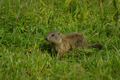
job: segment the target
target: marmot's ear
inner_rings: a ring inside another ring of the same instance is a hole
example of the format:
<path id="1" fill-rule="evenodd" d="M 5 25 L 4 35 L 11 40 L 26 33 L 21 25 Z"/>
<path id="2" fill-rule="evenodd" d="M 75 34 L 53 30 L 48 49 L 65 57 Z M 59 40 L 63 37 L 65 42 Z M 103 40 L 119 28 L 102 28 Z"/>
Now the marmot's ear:
<path id="1" fill-rule="evenodd" d="M 60 32 L 57 34 L 60 35 Z"/>

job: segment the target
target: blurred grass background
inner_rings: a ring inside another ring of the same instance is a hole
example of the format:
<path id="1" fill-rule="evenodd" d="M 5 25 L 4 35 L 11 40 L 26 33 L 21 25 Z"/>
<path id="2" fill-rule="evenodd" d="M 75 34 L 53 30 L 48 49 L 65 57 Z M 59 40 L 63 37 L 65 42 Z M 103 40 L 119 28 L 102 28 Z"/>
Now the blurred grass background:
<path id="1" fill-rule="evenodd" d="M 65 80 L 69 79 L 78 80 L 88 79 L 93 80 L 119 80 L 120 76 L 120 19 L 120 0 L 91 0 L 93 1 L 85 0 L 1 0 L 0 3 L 0 80 L 13 80 L 20 79 L 24 80 L 37 79 L 42 80 L 46 79 L 51 80 L 55 79 L 59 80 L 63 79 Z M 104 47 L 100 52 L 95 49 L 91 49 L 87 52 L 83 51 L 74 51 L 71 53 L 79 55 L 77 57 L 73 55 L 74 56 L 67 56 L 63 62 L 63 60 L 59 60 L 55 57 L 52 57 L 48 54 L 53 52 L 49 43 L 44 40 L 44 38 L 48 32 L 52 30 L 57 30 L 62 32 L 63 34 L 71 32 L 77 32 L 83 34 L 87 39 L 89 44 L 97 43 L 101 43 Z"/>

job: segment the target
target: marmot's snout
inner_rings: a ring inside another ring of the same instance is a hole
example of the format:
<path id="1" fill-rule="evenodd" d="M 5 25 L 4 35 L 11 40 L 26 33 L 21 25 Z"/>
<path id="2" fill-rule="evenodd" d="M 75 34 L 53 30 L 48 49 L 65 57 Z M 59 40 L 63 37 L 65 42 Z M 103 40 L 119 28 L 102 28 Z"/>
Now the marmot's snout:
<path id="1" fill-rule="evenodd" d="M 47 41 L 48 41 L 47 37 L 43 38 Z"/>

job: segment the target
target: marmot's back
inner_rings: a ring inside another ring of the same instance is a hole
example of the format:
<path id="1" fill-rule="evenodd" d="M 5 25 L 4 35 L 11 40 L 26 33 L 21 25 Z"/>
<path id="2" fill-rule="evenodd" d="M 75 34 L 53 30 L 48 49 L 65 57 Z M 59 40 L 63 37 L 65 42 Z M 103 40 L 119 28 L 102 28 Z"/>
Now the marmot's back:
<path id="1" fill-rule="evenodd" d="M 72 32 L 74 33 L 70 33 L 63 35 L 66 40 L 68 40 L 69 44 L 73 47 L 83 48 L 81 47 L 86 48 L 88 47 L 88 44 L 85 38 L 80 34 L 76 32 Z"/>

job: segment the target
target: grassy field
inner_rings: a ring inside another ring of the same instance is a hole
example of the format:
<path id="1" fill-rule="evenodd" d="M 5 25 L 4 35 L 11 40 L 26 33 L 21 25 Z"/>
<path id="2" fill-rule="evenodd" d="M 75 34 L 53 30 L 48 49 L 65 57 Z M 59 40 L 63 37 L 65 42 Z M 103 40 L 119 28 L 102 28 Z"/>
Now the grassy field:
<path id="1" fill-rule="evenodd" d="M 120 4 L 120 0 L 64 0 L 0 0 L 0 80 L 119 80 L 120 78 Z M 87 40 L 89 44 L 99 43 L 103 45 L 103 49 L 99 51 L 96 49 L 89 49 L 86 51 L 83 50 L 79 51 L 75 50 L 70 53 L 66 53 L 66 57 L 64 57 L 64 60 L 60 60 L 56 57 L 51 57 L 49 53 L 54 53 L 54 52 L 49 43 L 44 40 L 44 38 L 48 32 L 52 30 L 56 30 L 60 31 L 64 34 L 71 32 L 77 32 L 83 34 Z"/>

